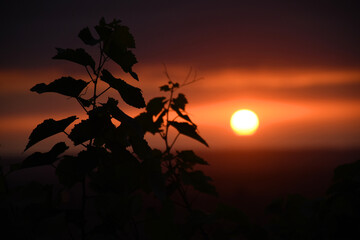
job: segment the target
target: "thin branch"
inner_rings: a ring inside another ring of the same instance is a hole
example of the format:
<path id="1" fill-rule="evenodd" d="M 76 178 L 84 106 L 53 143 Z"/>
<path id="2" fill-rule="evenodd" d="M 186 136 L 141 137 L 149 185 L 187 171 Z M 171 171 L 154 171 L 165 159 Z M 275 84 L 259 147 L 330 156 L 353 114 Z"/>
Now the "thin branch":
<path id="1" fill-rule="evenodd" d="M 170 151 L 175 143 L 180 134 L 179 132 L 174 139 L 171 145 L 170 144 L 169 151 Z"/>
<path id="2" fill-rule="evenodd" d="M 112 87 L 109 87 L 107 88 L 102 92 L 95 97 L 98 98 L 111 88 Z"/>
<path id="3" fill-rule="evenodd" d="M 92 76 L 87 67 L 86 65 L 85 67 L 87 72 L 92 82 L 94 82 L 94 80 Z"/>
<path id="4" fill-rule="evenodd" d="M 203 77 L 198 78 L 197 76 L 197 72 L 195 70 L 194 75 L 194 76 L 192 80 L 188 82 L 189 79 L 192 72 L 192 68 L 190 68 L 190 70 L 187 76 L 184 81 L 181 85 L 181 87 L 183 87 L 191 84 L 195 82 L 199 81 L 203 79 Z"/>
<path id="5" fill-rule="evenodd" d="M 165 64 L 163 64 L 164 66 L 164 70 L 165 68 L 164 73 L 170 82 L 172 82 L 172 81 L 168 73 L 167 68 Z"/>
<path id="6" fill-rule="evenodd" d="M 192 67 L 190 67 L 189 71 L 184 81 L 185 84 L 189 79 L 191 75 L 192 71 Z"/>
<path id="7" fill-rule="evenodd" d="M 166 126 L 165 137 L 166 151 L 167 152 L 169 153 L 170 149 L 169 150 L 168 140 L 169 124 L 169 114 L 171 105 L 173 98 L 174 87 L 172 85 L 171 90 L 171 91 L 168 105 L 166 111 L 167 111 L 166 114 Z"/>

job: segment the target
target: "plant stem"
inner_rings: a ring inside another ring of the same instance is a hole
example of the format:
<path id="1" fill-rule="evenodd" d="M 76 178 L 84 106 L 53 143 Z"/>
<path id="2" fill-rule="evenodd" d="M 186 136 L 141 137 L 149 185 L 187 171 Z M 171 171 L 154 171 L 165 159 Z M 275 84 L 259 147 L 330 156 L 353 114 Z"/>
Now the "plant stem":
<path id="1" fill-rule="evenodd" d="M 173 100 L 173 96 L 174 88 L 172 85 L 171 89 L 169 101 L 167 108 L 166 117 L 166 125 L 165 138 L 164 138 L 166 146 L 166 152 L 169 153 L 171 148 L 169 147 L 168 140 L 169 124 L 169 115 L 171 104 Z"/>
<path id="2" fill-rule="evenodd" d="M 99 94 L 95 97 L 98 98 L 111 88 L 112 87 L 109 87 L 107 88 Z"/>
<path id="3" fill-rule="evenodd" d="M 169 152 L 171 150 L 177 139 L 180 135 L 180 133 L 178 133 L 174 139 L 172 143 L 169 148 Z"/>
<path id="4" fill-rule="evenodd" d="M 78 102 L 86 113 L 88 113 L 87 109 L 86 109 L 79 99 L 80 98 L 76 98 Z"/>

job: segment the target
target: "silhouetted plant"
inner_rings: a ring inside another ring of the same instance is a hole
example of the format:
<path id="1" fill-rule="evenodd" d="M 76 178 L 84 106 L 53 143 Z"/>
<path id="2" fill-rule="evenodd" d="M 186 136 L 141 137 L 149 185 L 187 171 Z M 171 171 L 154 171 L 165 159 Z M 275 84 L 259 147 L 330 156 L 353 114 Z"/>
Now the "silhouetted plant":
<path id="1" fill-rule="evenodd" d="M 135 42 L 127 27 L 117 20 L 107 23 L 102 18 L 95 28 L 98 37 L 94 37 L 88 27 L 80 31 L 79 38 L 90 47 L 97 47 L 99 52 L 97 61 L 83 49 L 67 49 L 57 48 L 57 54 L 52 58 L 73 62 L 83 66 L 90 79 L 76 79 L 70 76 L 62 77 L 48 84 L 43 83 L 35 85 L 31 90 L 40 94 L 50 92 L 56 93 L 75 99 L 87 114 L 87 118 L 76 123 L 78 117 L 73 115 L 60 120 L 46 119 L 34 129 L 30 135 L 25 151 L 42 140 L 59 133 L 65 133 L 75 146 L 81 145 L 84 149 L 75 156 L 62 154 L 69 149 L 65 142 L 56 143 L 47 153 L 36 152 L 30 155 L 21 164 L 12 164 L 6 174 L 0 168 L 0 189 L 2 206 L 6 206 L 1 218 L 6 231 L 19 239 L 223 239 L 230 239 L 235 236 L 245 235 L 250 239 L 258 239 L 260 229 L 248 222 L 245 216 L 238 210 L 223 204 L 218 205 L 214 212 L 206 212 L 193 206 L 194 191 L 217 196 L 216 188 L 211 184 L 211 179 L 195 167 L 209 164 L 191 150 L 172 151 L 179 136 L 183 135 L 208 146 L 206 142 L 198 133 L 196 124 L 191 120 L 185 109 L 188 102 L 184 94 L 177 92 L 180 87 L 195 82 L 188 79 L 181 85 L 172 81 L 167 73 L 168 83 L 159 88 L 169 96 L 152 98 L 146 105 L 140 88 L 134 87 L 105 68 L 108 61 L 112 60 L 134 79 L 138 81 L 138 75 L 131 69 L 137 61 L 130 49 L 135 48 Z M 27 185 L 8 190 L 6 175 L 15 171 L 40 166 L 52 166 L 61 186 L 31 182 Z M 109 97 L 106 102 L 99 102 L 99 98 L 110 89 L 116 90 L 124 102 L 135 108 L 145 108 L 144 112 L 133 119 L 118 107 L 118 101 Z M 147 132 L 158 135 L 163 139 L 165 148 L 161 150 L 151 148 L 144 137 Z M 99 90 L 99 82 L 110 85 L 104 90 Z M 170 136 L 169 132 L 171 128 L 176 132 L 175 136 Z M 114 123 L 114 119 L 121 123 L 117 127 Z M 66 130 L 76 122 L 71 130 Z"/>
<path id="2" fill-rule="evenodd" d="M 121 67 L 124 72 L 130 74 L 135 80 L 139 80 L 137 74 L 131 69 L 137 61 L 130 48 L 135 48 L 135 42 L 127 27 L 122 25 L 117 19 L 107 24 L 103 18 L 95 28 L 98 38 L 94 37 L 88 27 L 80 31 L 79 37 L 86 45 L 99 48 L 98 63 L 83 48 L 73 49 L 67 49 L 57 48 L 57 54 L 52 58 L 70 61 L 83 66 L 89 76 L 89 80 L 78 79 L 68 76 L 60 78 L 48 84 L 41 83 L 34 86 L 31 90 L 40 94 L 48 92 L 58 93 L 75 99 L 87 113 L 87 118 L 76 124 L 68 133 L 66 129 L 77 120 L 78 116 L 71 116 L 62 120 L 47 119 L 36 127 L 30 135 L 25 151 L 42 140 L 59 133 L 65 133 L 75 146 L 81 145 L 85 148 L 76 156 L 62 155 L 69 147 L 63 142 L 55 144 L 50 151 L 45 153 L 35 152 L 24 160 L 21 164 L 13 165 L 12 170 L 48 165 L 53 166 L 60 183 L 67 188 L 59 193 L 64 196 L 69 192 L 65 190 L 81 185 L 80 207 L 67 208 L 61 198 L 55 201 L 53 197 L 42 199 L 41 206 L 47 214 L 41 220 L 48 222 L 53 218 L 66 224 L 72 236 L 80 235 L 81 239 L 102 234 L 102 228 L 105 235 L 127 234 L 127 228 L 134 225 L 134 217 L 141 205 L 140 195 L 135 192 L 144 188 L 153 190 L 159 198 L 164 197 L 164 185 L 161 172 L 160 161 L 154 157 L 151 149 L 141 134 L 141 128 L 137 121 L 130 117 L 117 107 L 118 101 L 109 97 L 107 102 L 99 103 L 99 97 L 111 88 L 119 92 L 120 96 L 128 105 L 138 108 L 145 108 L 145 102 L 140 89 L 132 86 L 123 80 L 115 77 L 109 70 L 105 69 L 106 61 L 111 60 Z M 91 221 L 99 223 L 90 213 L 89 206 L 94 205 L 101 220 L 96 228 L 91 228 Z M 42 236 L 41 232 L 35 230 L 45 230 L 31 225 L 36 224 L 35 220 L 30 225 L 35 231 L 29 230 L 33 235 Z M 100 93 L 98 88 L 100 80 L 110 86 Z M 36 185 L 38 192 L 44 190 L 51 196 L 52 190 Z M 34 203 L 21 210 L 23 215 L 29 207 L 35 211 Z M 117 127 L 112 123 L 112 119 L 118 120 L 121 124 Z M 85 92 L 92 92 L 90 97 L 85 98 Z M 32 212 L 38 216 L 42 214 Z"/>

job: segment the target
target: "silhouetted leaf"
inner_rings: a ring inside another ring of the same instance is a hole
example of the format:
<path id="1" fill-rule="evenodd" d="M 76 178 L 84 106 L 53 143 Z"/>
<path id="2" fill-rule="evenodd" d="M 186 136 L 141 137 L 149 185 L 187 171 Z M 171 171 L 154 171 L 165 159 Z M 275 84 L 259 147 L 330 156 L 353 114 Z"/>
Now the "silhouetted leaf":
<path id="1" fill-rule="evenodd" d="M 63 77 L 61 78 L 56 80 L 47 85 L 43 83 L 35 85 L 35 86 L 30 89 L 31 91 L 36 92 L 40 94 L 46 92 L 53 92 L 76 98 L 88 84 L 88 83 L 82 80 L 76 80 L 71 77 Z"/>
<path id="2" fill-rule="evenodd" d="M 77 50 L 69 49 L 56 48 L 58 52 L 57 55 L 54 56 L 53 59 L 61 59 L 71 61 L 79 64 L 85 66 L 89 66 L 93 69 L 91 70 L 95 70 L 95 62 L 93 59 L 84 49 L 80 48 L 76 49 Z"/>
<path id="3" fill-rule="evenodd" d="M 208 162 L 207 162 L 201 158 L 196 155 L 192 150 L 186 150 L 184 151 L 178 152 L 178 153 L 177 157 L 181 159 L 182 160 L 182 164 L 184 168 L 190 168 L 192 169 L 195 164 L 208 165 Z"/>
<path id="4" fill-rule="evenodd" d="M 39 124 L 32 132 L 29 138 L 29 141 L 24 151 L 25 151 L 32 146 L 38 142 L 42 140 L 65 130 L 71 123 L 77 119 L 77 117 L 76 116 L 72 116 L 58 121 L 51 119 L 44 120 L 43 123 Z"/>
<path id="5" fill-rule="evenodd" d="M 104 18 L 101 18 L 100 22 L 99 20 L 99 25 L 95 26 L 95 29 L 99 36 L 102 41 L 108 41 L 112 32 L 113 32 L 112 27 L 111 25 L 107 24 L 106 23 Z"/>
<path id="6" fill-rule="evenodd" d="M 145 102 L 140 89 L 132 86 L 128 84 L 124 81 L 122 79 L 118 79 L 112 76 L 110 72 L 106 70 L 103 70 L 102 73 L 101 80 L 102 80 L 107 83 L 113 88 L 117 90 L 124 101 L 128 104 L 132 106 L 137 108 L 141 108 L 145 107 Z"/>
<path id="7" fill-rule="evenodd" d="M 124 113 L 122 110 L 117 107 L 117 101 L 112 98 L 109 98 L 107 103 L 102 105 L 104 106 L 111 115 L 112 117 L 121 122 L 121 124 L 118 128 L 123 128 L 124 133 L 128 135 L 135 134 L 141 136 L 142 136 L 142 132 L 141 127 L 138 122 L 133 118 Z"/>
<path id="8" fill-rule="evenodd" d="M 179 132 L 179 133 L 190 137 L 202 143 L 208 147 L 208 145 L 204 139 L 200 137 L 196 131 L 196 126 L 194 126 L 184 122 L 181 122 L 169 121 L 169 125 L 170 125 L 176 128 Z"/>
<path id="9" fill-rule="evenodd" d="M 130 134 L 129 136 L 129 140 L 132 146 L 134 152 L 140 159 L 145 160 L 149 158 L 151 154 L 151 150 L 152 151 L 148 143 L 143 137 L 144 136 L 139 135 L 136 133 L 134 134 Z"/>
<path id="10" fill-rule="evenodd" d="M 171 103 L 171 107 L 178 115 L 178 116 L 191 123 L 192 123 L 192 124 L 195 128 L 196 126 L 191 120 L 188 115 L 182 113 L 176 105 L 172 104 Z"/>
<path id="11" fill-rule="evenodd" d="M 104 141 L 105 136 L 107 132 L 115 129 L 115 126 L 111 123 L 111 118 L 105 107 L 99 107 L 87 113 L 89 114 L 89 119 L 83 120 L 78 124 L 76 124 L 70 133 L 69 138 L 73 141 L 76 146 L 88 140 L 95 138 L 95 140 L 99 140 Z M 98 144 L 101 145 L 103 144 Z"/>
<path id="12" fill-rule="evenodd" d="M 208 183 L 213 180 L 208 176 L 204 175 L 205 174 L 201 171 L 197 170 L 198 171 L 187 172 L 189 171 L 182 170 L 181 173 L 182 179 L 184 184 L 193 186 L 194 188 L 195 189 L 203 193 L 207 193 L 208 194 L 217 196 L 218 195 L 215 188 L 212 184 Z"/>
<path id="13" fill-rule="evenodd" d="M 128 27 L 120 25 L 119 22 L 113 22 L 109 24 L 106 24 L 104 19 L 102 19 L 99 24 L 95 28 L 101 39 L 104 43 L 104 50 L 105 54 L 109 57 L 121 67 L 125 72 L 129 72 L 134 79 L 138 80 L 137 75 L 132 71 L 132 67 L 137 61 L 134 55 L 128 48 L 135 48 L 135 41 L 133 37 L 130 33 Z"/>
<path id="14" fill-rule="evenodd" d="M 22 163 L 21 168 L 28 168 L 32 167 L 45 165 L 49 165 L 53 163 L 57 160 L 59 155 L 61 154 L 69 148 L 64 142 L 60 142 L 53 146 L 51 150 L 49 152 L 45 153 L 36 152 L 27 157 Z"/>
<path id="15" fill-rule="evenodd" d="M 143 132 L 142 136 L 143 135 L 147 132 L 154 134 L 161 131 L 162 118 L 158 118 L 158 120 L 154 122 L 153 119 L 152 115 L 147 112 L 144 112 L 139 115 L 135 117 L 135 119 L 139 124 L 142 128 Z"/>
<path id="16" fill-rule="evenodd" d="M 168 85 L 164 85 L 160 87 L 160 91 L 164 91 L 165 92 L 170 91 L 170 89 Z"/>
<path id="17" fill-rule="evenodd" d="M 116 46 L 123 49 L 128 48 L 135 48 L 135 41 L 132 35 L 129 31 L 129 28 L 120 24 L 122 22 L 120 21 L 114 21 L 108 24 L 105 22 L 104 18 L 102 18 L 99 23 L 99 25 L 95 26 L 95 29 L 105 44 L 111 44 L 108 42 L 110 42 L 114 41 Z"/>
<path id="18" fill-rule="evenodd" d="M 130 50 L 112 49 L 114 50 L 109 50 L 104 52 L 114 61 L 119 65 L 120 65 L 124 72 L 130 72 L 132 73 L 131 76 L 135 76 L 133 71 L 132 70 L 132 66 L 137 63 L 137 60 L 134 54 Z M 139 79 L 134 78 L 137 80 Z"/>
<path id="19" fill-rule="evenodd" d="M 76 124 L 72 130 L 69 135 L 69 137 L 74 143 L 74 145 L 78 145 L 95 137 L 94 131 L 96 130 L 96 123 L 95 123 L 89 119 L 85 119 L 87 120 L 82 120 L 80 123 Z"/>
<path id="20" fill-rule="evenodd" d="M 187 99 L 186 99 L 184 94 L 180 93 L 179 93 L 177 98 L 174 98 L 173 101 L 174 105 L 178 108 L 183 109 L 181 110 L 185 110 L 185 106 L 188 102 Z"/>
<path id="21" fill-rule="evenodd" d="M 83 29 L 79 32 L 79 35 L 78 35 L 81 40 L 86 44 L 92 46 L 96 45 L 99 41 L 100 40 L 96 40 L 92 35 L 88 27 L 87 27 Z"/>
<path id="22" fill-rule="evenodd" d="M 163 97 L 157 97 L 152 99 L 147 103 L 146 107 L 146 111 L 153 116 L 155 116 L 159 114 L 162 110 L 164 106 L 167 101 L 163 101 L 167 98 Z"/>

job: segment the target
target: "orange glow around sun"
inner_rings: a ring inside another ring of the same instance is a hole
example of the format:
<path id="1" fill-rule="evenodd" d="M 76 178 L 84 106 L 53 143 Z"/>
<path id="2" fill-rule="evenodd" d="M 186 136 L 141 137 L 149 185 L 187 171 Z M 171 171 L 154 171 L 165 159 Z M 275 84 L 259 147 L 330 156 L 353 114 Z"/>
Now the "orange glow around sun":
<path id="1" fill-rule="evenodd" d="M 232 115 L 230 122 L 231 127 L 237 135 L 252 135 L 257 129 L 259 125 L 259 120 L 257 116 L 253 111 L 246 109 L 242 109 L 237 111 Z"/>

